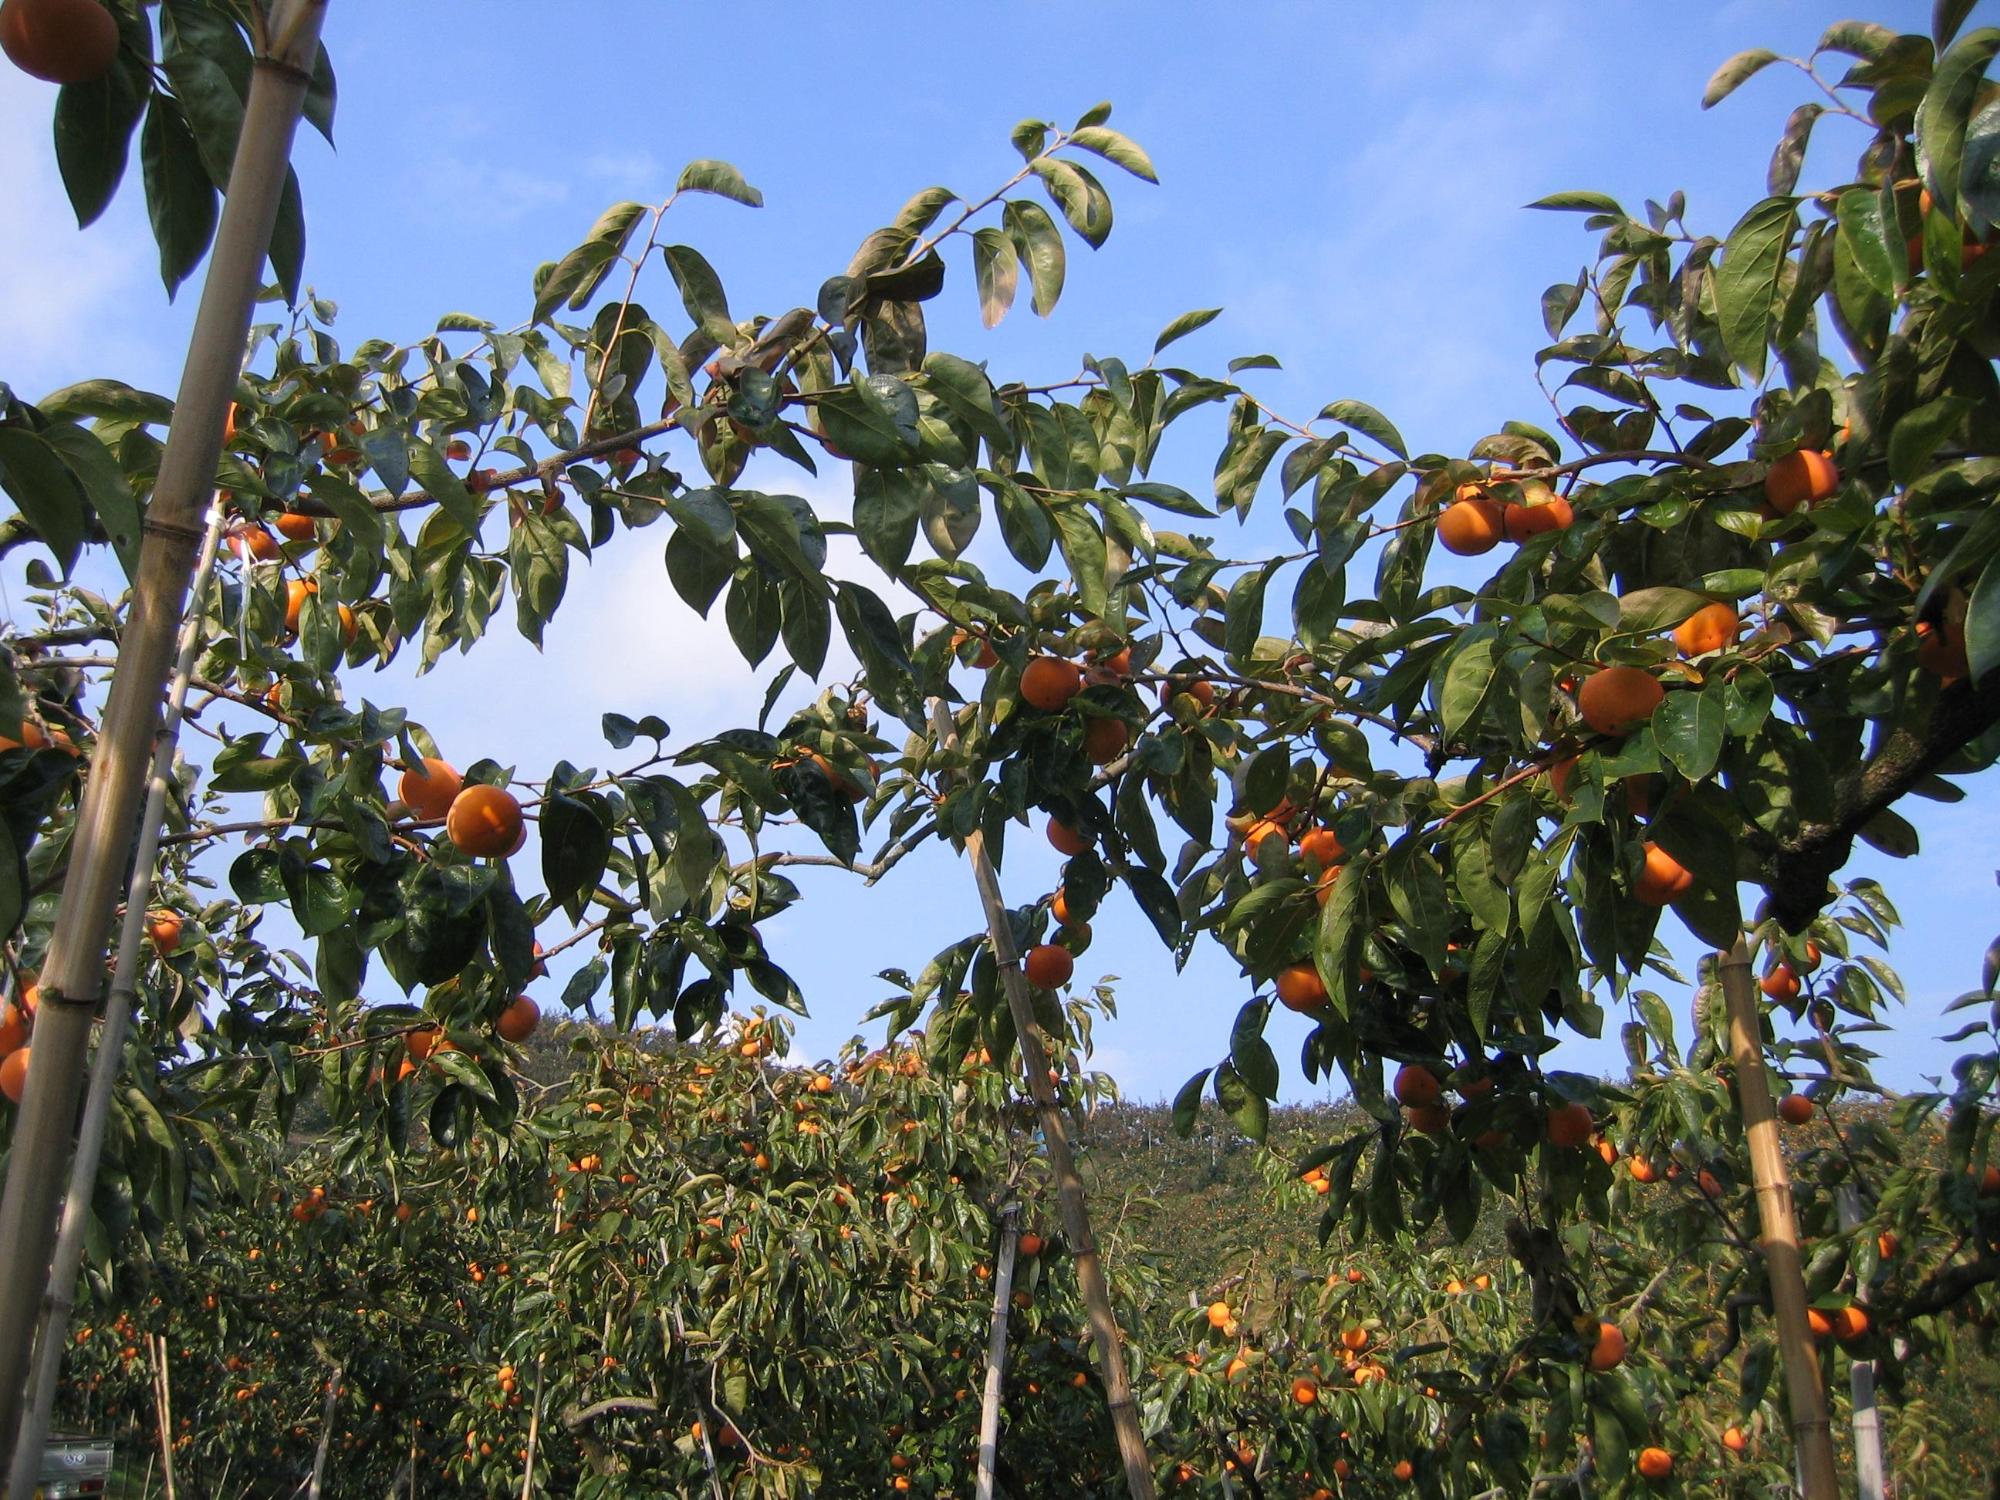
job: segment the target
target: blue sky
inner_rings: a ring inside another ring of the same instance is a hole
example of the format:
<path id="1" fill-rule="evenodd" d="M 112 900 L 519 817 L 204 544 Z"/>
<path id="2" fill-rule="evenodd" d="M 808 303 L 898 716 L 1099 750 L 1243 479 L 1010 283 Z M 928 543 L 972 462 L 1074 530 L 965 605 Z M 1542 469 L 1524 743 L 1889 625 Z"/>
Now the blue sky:
<path id="1" fill-rule="evenodd" d="M 1586 4 L 1452 5 L 733 6 L 437 0 L 416 7 L 334 0 L 327 35 L 342 82 L 336 151 L 301 133 L 310 284 L 339 302 L 341 340 L 416 337 L 454 309 L 512 322 L 525 315 L 531 268 L 568 250 L 608 202 L 662 197 L 688 158 L 729 159 L 767 196 L 761 212 L 697 198 L 675 208 L 672 233 L 716 264 L 738 317 L 802 304 L 912 192 L 936 182 L 981 197 L 1018 166 L 1006 133 L 1025 114 L 1067 122 L 1100 98 L 1154 157 L 1163 183 L 1154 189 L 1107 168 L 1118 225 L 1100 253 L 1071 240 L 1069 285 L 1052 320 L 1019 306 L 997 331 L 980 330 L 962 247 L 931 320 L 931 344 L 988 361 L 1001 378 L 1064 379 L 1087 351 L 1143 361 L 1160 326 L 1187 308 L 1223 305 L 1226 317 L 1175 351 L 1198 368 L 1269 351 L 1285 368 L 1254 377 L 1261 397 L 1301 419 L 1341 396 L 1382 407 L 1419 448 L 1459 452 L 1506 417 L 1549 420 L 1532 376 L 1542 288 L 1573 277 L 1593 248 L 1573 216 L 1524 212 L 1525 202 L 1564 187 L 1606 190 L 1632 204 L 1685 188 L 1693 224 L 1721 234 L 1762 191 L 1766 157 L 1805 81 L 1773 68 L 1711 113 L 1697 108 L 1703 81 L 1726 55 L 1755 44 L 1799 54 L 1848 7 L 1777 0 L 1659 8 Z M 606 765 L 599 714 L 660 712 L 684 739 L 754 717 L 762 689 L 715 624 L 694 618 L 664 584 L 658 531 L 622 538 L 574 581 L 541 655 L 505 630 L 427 677 L 354 675 L 350 694 L 410 705 L 460 765 L 489 754 L 538 777 L 557 759 Z M 79 235 L 62 202 L 46 140 L 51 88 L 0 73 L 0 133 L 23 145 L 0 163 L 0 196 L 14 211 L 0 266 L 0 376 L 30 398 L 77 378 L 109 374 L 171 392 L 197 288 L 165 302 L 134 181 L 104 222 Z M 875 892 L 835 872 L 805 872 L 808 900 L 766 933 L 815 1008 L 800 1037 L 808 1052 L 830 1051 L 884 991 L 874 971 L 920 963 L 979 922 L 968 873 L 944 850 L 909 859 Z M 1879 876 L 1910 921 L 1892 954 L 1913 999 L 1881 1042 L 1885 1080 L 1910 1088 L 1949 1063 L 1938 1010 L 1973 981 L 1996 914 L 1990 815 L 1908 807 L 1925 841 L 1922 861 L 1896 864 L 1864 850 L 1849 871 Z M 1136 1096 L 1159 1097 L 1218 1054 L 1247 985 L 1207 949 L 1178 977 L 1142 919 L 1116 898 L 1078 975 L 1117 974 L 1121 1020 L 1099 1032 L 1100 1060 Z M 1058 861 L 1037 839 L 1020 838 L 1003 875 L 1013 900 L 1049 890 Z M 752 476 L 844 514 L 838 482 L 773 466 Z M 1202 493 L 1212 455 L 1188 445 L 1157 475 Z M 1621 1069 L 1615 1043 L 1573 1043 L 1560 1055 L 1570 1067 Z M 1930 6 L 1906 1 L 1867 12 L 1901 29 L 1926 30 Z M 1861 143 L 1828 123 L 1814 159 L 1849 161 Z M 1271 1027 L 1281 1058 L 1294 1059 L 1305 1023 L 1281 1012 Z M 1248 544 L 1273 542 L 1277 511 L 1270 495 Z M 17 555 L 0 578 L 11 617 L 22 591 Z M 1287 1097 L 1312 1097 L 1288 1061 Z M 650 300 L 674 305 L 663 276 Z"/>

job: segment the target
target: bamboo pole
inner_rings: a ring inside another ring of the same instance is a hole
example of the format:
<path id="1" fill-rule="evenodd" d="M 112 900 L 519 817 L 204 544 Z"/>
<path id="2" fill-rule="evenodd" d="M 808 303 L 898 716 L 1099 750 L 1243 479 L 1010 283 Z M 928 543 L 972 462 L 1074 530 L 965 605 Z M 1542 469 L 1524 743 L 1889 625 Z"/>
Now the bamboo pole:
<path id="1" fill-rule="evenodd" d="M 1885 1500 L 1885 1467 L 1880 1416 L 1875 1391 L 1876 1366 L 1872 1359 L 1854 1359 L 1850 1364 L 1851 1419 L 1856 1467 L 1857 1500 Z M 1851 1185 L 1839 1188 L 1836 1201 L 1839 1224 L 1844 1231 L 1852 1231 L 1861 1221 L 1859 1191 Z M 1856 1300 L 1866 1305 L 1869 1299 L 1867 1286 L 1857 1287 Z"/>
<path id="2" fill-rule="evenodd" d="M 543 1412 L 545 1353 L 538 1353 L 536 1361 L 536 1383 L 526 1448 L 527 1454 L 520 1500 L 531 1500 L 538 1452 L 539 1429 Z"/>
<path id="3" fill-rule="evenodd" d="M 1028 1088 L 1036 1104 L 1041 1129 L 1056 1181 L 1058 1206 L 1092 1329 L 1109 1410 L 1132 1500 L 1155 1500 L 1154 1478 L 1122 1354 L 1121 1340 L 1069 1137 L 1067 1120 L 1049 1077 L 1049 1066 L 1003 896 L 981 832 L 976 828 L 963 839 L 987 922 L 989 936 L 1015 1028 Z M 957 749 L 957 728 L 941 700 L 931 701 L 931 720 L 941 748 Z"/>
<path id="4" fill-rule="evenodd" d="M 1011 1299 L 1018 1233 L 1018 1205 L 1009 1204 L 1004 1211 L 994 1275 L 994 1300 L 982 1404 L 978 1457 L 976 1500 L 993 1500 L 998 1435 L 1008 1339 L 1009 1307 Z"/>
<path id="5" fill-rule="evenodd" d="M 320 1500 L 326 1462 L 330 1446 L 332 1427 L 344 1378 L 344 1365 L 336 1363 L 327 1384 L 322 1416 L 322 1431 L 306 1491 L 306 1500 Z"/>
<path id="6" fill-rule="evenodd" d="M 199 605 L 184 622 L 178 656 L 157 742 L 127 897 L 111 993 L 107 1004 L 54 1254 L 33 1367 L 33 1384 L 7 1488 L 8 1500 L 33 1500 L 62 1364 L 112 1092 L 121 1070 L 126 1027 L 135 998 L 163 815 L 171 784 L 180 723 L 201 638 Z M 197 601 L 205 591 L 219 542 L 223 509 L 219 494 L 210 505 L 193 587 Z"/>
<path id="7" fill-rule="evenodd" d="M 1731 1049 L 1761 1224 L 1760 1246 L 1765 1259 L 1778 1330 L 1798 1469 L 1800 1500 L 1836 1500 L 1836 1475 L 1828 1409 L 1816 1345 L 1809 1330 L 1799 1242 L 1789 1181 L 1781 1150 L 1761 1037 L 1761 1012 L 1746 942 L 1740 933 L 1729 951 L 1716 955 L 1727 1006 Z"/>
<path id="8" fill-rule="evenodd" d="M 172 1450 L 172 1427 L 170 1377 L 168 1366 L 166 1341 L 163 1336 L 156 1337 L 149 1333 L 147 1337 L 148 1356 L 154 1372 L 156 1416 L 160 1437 L 160 1447 L 165 1500 L 175 1500 L 176 1486 Z"/>
<path id="9" fill-rule="evenodd" d="M 49 943 L 29 1076 L 16 1119 L 0 1216 L 0 1365 L 0 1437 L 14 1444 L 20 1430 L 36 1320 L 49 1284 L 50 1255 L 93 1020 L 102 997 L 109 920 L 131 856 L 144 779 L 200 536 L 196 526 L 200 505 L 211 491 L 229 404 L 241 363 L 327 0 L 284 0 L 269 29 L 279 40 L 257 59 L 224 205 L 164 452 L 145 520 L 131 607 L 73 837 L 73 850 Z"/>

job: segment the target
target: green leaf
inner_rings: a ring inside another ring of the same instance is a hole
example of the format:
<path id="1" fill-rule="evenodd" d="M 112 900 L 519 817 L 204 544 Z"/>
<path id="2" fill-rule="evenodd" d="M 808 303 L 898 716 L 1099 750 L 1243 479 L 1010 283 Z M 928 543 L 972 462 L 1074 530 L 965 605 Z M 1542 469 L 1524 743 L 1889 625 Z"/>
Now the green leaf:
<path id="1" fill-rule="evenodd" d="M 217 192 L 204 167 L 197 142 L 181 109 L 166 93 L 154 93 L 141 132 L 141 163 L 151 225 L 159 251 L 160 273 L 170 298 L 200 261 L 213 236 L 217 219 Z"/>
<path id="2" fill-rule="evenodd" d="M 1717 679 L 1699 691 L 1681 690 L 1670 692 L 1651 718 L 1654 737 L 1661 752 L 1691 781 L 1700 781 L 1712 773 L 1720 757 L 1726 729 L 1726 683 Z"/>
<path id="3" fill-rule="evenodd" d="M 1772 194 L 1790 194 L 1796 187 L 1813 127 L 1817 120 L 1825 111 L 1825 106 L 1814 102 L 1807 102 L 1794 109 L 1775 149 L 1767 174 L 1767 191 Z"/>
<path id="4" fill-rule="evenodd" d="M 1764 369 L 1775 299 L 1779 289 L 1787 252 L 1797 224 L 1797 205 L 1787 197 L 1765 199 L 1741 219 L 1725 243 L 1715 282 L 1718 319 L 1725 345 L 1733 361 L 1761 380 Z"/>
<path id="5" fill-rule="evenodd" d="M 91 504 L 128 579 L 135 578 L 140 548 L 141 507 L 115 457 L 94 432 L 71 423 L 55 422 L 40 435 L 56 450 Z"/>
<path id="6" fill-rule="evenodd" d="M 1423 842 L 1427 836 L 1420 832 L 1407 835 L 1393 847 L 1383 864 L 1391 905 L 1407 930 L 1406 937 L 1435 973 L 1442 970 L 1453 919 L 1443 873 Z"/>
<path id="7" fill-rule="evenodd" d="M 858 467 L 854 483 L 852 519 L 857 537 L 868 556 L 889 573 L 897 573 L 908 560 L 915 539 L 923 486 L 911 470 L 899 468 Z"/>
<path id="8" fill-rule="evenodd" d="M 1603 194 L 1587 191 L 1564 191 L 1528 203 L 1527 208 L 1557 211 L 1575 211 L 1591 213 L 1607 213 L 1623 216 L 1623 211 L 1617 200 Z"/>
<path id="9" fill-rule="evenodd" d="M 1264 1025 L 1269 1012 L 1265 1001 L 1253 1000 L 1241 1007 L 1231 1034 L 1231 1063 L 1240 1078 L 1255 1092 L 1268 1100 L 1276 1100 L 1280 1078 L 1279 1067 L 1276 1058 L 1263 1034 Z"/>
<path id="10" fill-rule="evenodd" d="M 1021 265 L 1028 273 L 1032 290 L 1032 305 L 1037 315 L 1046 316 L 1053 310 L 1061 294 L 1065 274 L 1066 256 L 1059 231 L 1045 210 L 1029 200 L 1011 200 L 1003 208 L 1003 225 L 1014 246 Z"/>
<path id="11" fill-rule="evenodd" d="M 1476 721 L 1492 688 L 1503 644 L 1498 636 L 1489 634 L 1483 637 L 1469 640 L 1463 637 L 1448 658 L 1440 694 L 1440 713 L 1445 742 L 1455 742 L 1468 726 Z"/>
<path id="12" fill-rule="evenodd" d="M 0 486 L 14 501 L 25 520 L 49 549 L 66 577 L 73 569 L 88 531 L 88 513 L 83 492 L 58 453 L 44 437 L 21 426 L 0 426 Z"/>
<path id="13" fill-rule="evenodd" d="M 1897 33 L 1888 28 L 1874 23 L 1857 21 L 1840 21 L 1832 24 L 1822 35 L 1815 47 L 1814 52 L 1833 51 L 1863 59 L 1875 59 L 1899 40 Z"/>
<path id="14" fill-rule="evenodd" d="M 1038 497 L 1055 524 L 1057 542 L 1069 567 L 1083 609 L 1092 616 L 1102 616 L 1108 601 L 1108 553 L 1103 534 L 1088 510 L 1078 502 L 1054 497 Z"/>
<path id="15" fill-rule="evenodd" d="M 628 201 L 612 205 L 597 220 L 581 244 L 562 258 L 537 288 L 532 321 L 543 322 L 555 308 L 567 302 L 572 309 L 580 309 L 594 294 L 614 261 L 618 259 L 638 222 L 649 211 L 644 204 Z"/>
<path id="16" fill-rule="evenodd" d="M 1673 586 L 1657 586 L 1635 590 L 1618 598 L 1620 632 L 1640 634 L 1654 634 L 1674 627 L 1713 601 L 1706 595 Z"/>
<path id="17" fill-rule="evenodd" d="M 337 98 L 337 82 L 326 47 L 322 43 L 317 49 L 313 73 L 302 107 L 302 117 L 318 131 L 329 145 L 334 145 L 333 127 Z"/>
<path id="18" fill-rule="evenodd" d="M 114 196 L 127 165 L 131 136 L 145 107 L 147 92 L 143 78 L 135 78 L 131 61 L 122 53 L 117 63 L 101 79 L 63 87 L 58 95 L 54 118 L 55 151 L 62 179 L 80 228 L 95 223 Z"/>
<path id="19" fill-rule="evenodd" d="M 935 462 L 921 465 L 920 515 L 926 537 L 936 554 L 947 559 L 956 559 L 969 546 L 979 527 L 981 516 L 978 485 L 970 471 Z"/>
<path id="20" fill-rule="evenodd" d="M 1968 124 L 1961 177 L 1961 206 L 1963 219 L 1976 234 L 1988 236 L 2000 222 L 2000 99 L 1995 99 L 1979 111 Z"/>
<path id="21" fill-rule="evenodd" d="M 1885 220 L 1881 196 L 1867 186 L 1856 186 L 1842 192 L 1837 207 L 1839 233 L 1867 284 L 1882 296 L 1893 296 L 1904 270 L 1904 252 L 1899 236 L 1893 235 Z"/>
<path id="22" fill-rule="evenodd" d="M 1908 485 L 1922 475 L 1940 444 L 1959 430 L 1972 409 L 1972 403 L 1965 397 L 1947 394 L 1905 413 L 1895 424 L 1888 442 L 1888 458 L 1891 477 L 1900 485 Z"/>
<path id="23" fill-rule="evenodd" d="M 1075 163 L 1045 156 L 1032 163 L 1032 170 L 1062 211 L 1071 228 L 1093 248 L 1101 247 L 1111 231 L 1113 219 L 1110 197 L 1093 176 Z"/>
<path id="24" fill-rule="evenodd" d="M 725 295 L 720 280 L 707 260 L 691 247 L 672 245 L 663 248 L 663 255 L 681 293 L 684 306 L 698 329 L 724 348 L 733 346 L 737 337 L 735 325 L 729 314 Z"/>
<path id="25" fill-rule="evenodd" d="M 1215 1099 L 1244 1135 L 1260 1143 L 1265 1140 L 1268 1130 L 1270 1105 L 1268 1100 L 1249 1086 L 1230 1062 L 1223 1062 L 1213 1072 Z"/>
<path id="26" fill-rule="evenodd" d="M 25 911 L 28 876 L 26 865 L 15 836 L 4 820 L 0 820 L 0 940 L 11 939 Z"/>
<path id="27" fill-rule="evenodd" d="M 111 379 L 95 379 L 68 385 L 48 394 L 36 404 L 44 415 L 54 418 L 96 417 L 130 425 L 165 425 L 171 418 L 174 403 L 169 398 Z"/>
<path id="28" fill-rule="evenodd" d="M 546 799 L 539 812 L 542 869 L 549 896 L 564 908 L 573 923 L 581 920 L 581 914 L 598 882 L 602 879 L 611 849 L 610 835 L 597 811 L 580 798 L 559 794 Z"/>
<path id="29" fill-rule="evenodd" d="M 1179 339 L 1211 323 L 1224 312 L 1221 307 L 1189 311 L 1173 319 L 1157 337 L 1153 353 L 1155 357 L 1167 347 Z"/>
<path id="30" fill-rule="evenodd" d="M 288 306 L 297 306 L 300 297 L 305 253 L 305 231 L 301 193 L 295 170 L 288 168 L 267 253 L 272 272 Z"/>
<path id="31" fill-rule="evenodd" d="M 1407 459 L 1409 455 L 1403 439 L 1394 425 L 1375 408 L 1357 400 L 1343 399 L 1327 404 L 1320 413 L 1320 420 L 1334 421 L 1359 431 L 1377 442 L 1400 458 Z"/>
<path id="32" fill-rule="evenodd" d="M 1213 519 L 1216 513 L 1186 492 L 1173 485 L 1156 482 L 1140 482 L 1122 486 L 1119 492 L 1123 497 L 1140 500 L 1173 513 L 1203 519 Z"/>
<path id="33" fill-rule="evenodd" d="M 1138 145 L 1118 131 L 1099 125 L 1083 126 L 1072 132 L 1069 138 L 1073 144 L 1107 159 L 1145 181 L 1157 184 L 1158 178 L 1150 158 Z"/>
<path id="34" fill-rule="evenodd" d="M 1950 218 L 1958 218 L 1960 182 L 1968 120 L 1980 92 L 1988 64 L 2000 49 L 2000 28 L 1984 27 L 1963 37 L 1941 59 L 1916 111 L 1914 130 L 1919 174 L 1933 195 L 1937 208 Z"/>
<path id="35" fill-rule="evenodd" d="M 996 327 L 1012 306 L 1018 285 L 1019 264 L 1013 242 L 1003 230 L 990 226 L 974 231 L 974 266 L 983 326 L 990 328 Z"/>
<path id="36" fill-rule="evenodd" d="M 517 623 L 522 635 L 539 647 L 542 643 L 544 624 L 553 616 L 565 592 L 568 576 L 568 546 L 552 520 L 536 508 L 510 528 L 508 557 L 517 604 Z"/>
<path id="37" fill-rule="evenodd" d="M 893 616 L 878 596 L 859 584 L 843 581 L 836 584 L 835 608 L 847 640 L 869 675 L 870 685 L 885 706 L 898 713 L 907 700 L 907 689 L 914 677 L 914 670 Z"/>
<path id="38" fill-rule="evenodd" d="M 478 537 L 480 520 L 480 502 L 466 488 L 459 476 L 451 470 L 442 451 L 429 443 L 412 438 L 409 444 L 409 468 L 416 481 L 437 501 L 441 510 L 469 537 Z"/>
<path id="39" fill-rule="evenodd" d="M 1224 649 L 1233 656 L 1249 657 L 1263 629 L 1266 590 L 1282 564 L 1276 560 L 1253 572 L 1245 572 L 1232 586 L 1227 597 L 1225 620 Z"/>
<path id="40" fill-rule="evenodd" d="M 1705 85 L 1700 106 L 1707 110 L 1724 99 L 1745 81 L 1779 58 L 1778 54 L 1767 49 L 1757 48 L 1737 53 L 1722 64 Z"/>
<path id="41" fill-rule="evenodd" d="M 738 169 L 723 160 L 701 159 L 687 163 L 676 182 L 676 192 L 691 191 L 715 194 L 754 208 L 760 208 L 765 204 L 761 192 L 747 183 Z"/>
<path id="42" fill-rule="evenodd" d="M 1987 563 L 1972 591 L 1965 622 L 1966 646 L 1970 672 L 1974 682 L 1983 682 L 2000 664 L 2000 557 Z"/>
<path id="43" fill-rule="evenodd" d="M 1202 1092 L 1212 1070 L 1204 1068 L 1188 1080 L 1177 1093 L 1172 1104 L 1172 1116 L 1173 1126 L 1177 1134 L 1184 1138 L 1190 1136 L 1198 1117 Z"/>

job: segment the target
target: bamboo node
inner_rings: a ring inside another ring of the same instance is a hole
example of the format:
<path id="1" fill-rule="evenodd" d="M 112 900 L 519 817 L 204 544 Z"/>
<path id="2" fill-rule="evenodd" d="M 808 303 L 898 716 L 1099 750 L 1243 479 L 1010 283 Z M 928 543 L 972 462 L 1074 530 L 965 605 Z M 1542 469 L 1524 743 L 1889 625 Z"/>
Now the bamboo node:
<path id="1" fill-rule="evenodd" d="M 157 519 L 149 516 L 141 522 L 141 532 L 198 546 L 205 540 L 205 528 L 181 525 L 177 523 Z"/>
<path id="2" fill-rule="evenodd" d="M 269 71 L 303 86 L 310 87 L 314 77 L 311 72 L 281 58 L 266 55 L 256 57 L 253 64 L 256 68 Z"/>
<path id="3" fill-rule="evenodd" d="M 104 997 L 101 993 L 81 996 L 76 996 L 65 993 L 57 986 L 44 984 L 39 991 L 38 1003 L 46 1005 L 84 1007 L 94 1010 L 100 1006 Z"/>

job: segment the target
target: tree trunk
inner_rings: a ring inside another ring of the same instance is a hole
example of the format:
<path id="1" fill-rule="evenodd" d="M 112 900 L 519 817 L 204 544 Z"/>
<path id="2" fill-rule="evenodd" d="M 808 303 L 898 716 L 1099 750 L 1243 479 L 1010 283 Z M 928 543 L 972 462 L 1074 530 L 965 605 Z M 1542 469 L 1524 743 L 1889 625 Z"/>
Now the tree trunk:
<path id="1" fill-rule="evenodd" d="M 1069 1138 L 1067 1118 L 1057 1098 L 1005 904 L 982 834 L 975 828 L 964 841 L 987 922 L 989 937 L 1015 1026 L 1028 1088 L 1037 1106 L 1040 1125 L 1056 1181 L 1058 1204 L 1092 1329 L 1111 1420 L 1133 1500 L 1155 1500 L 1154 1478 L 1123 1358 L 1120 1337 Z M 930 716 L 941 747 L 956 748 L 956 727 L 942 702 L 933 699 Z"/>
<path id="2" fill-rule="evenodd" d="M 1726 1003 L 1737 1091 L 1748 1144 L 1761 1226 L 1760 1246 L 1765 1259 L 1778 1330 L 1795 1447 L 1801 1500 L 1836 1500 L 1836 1475 L 1828 1409 L 1815 1342 L 1809 1329 L 1798 1236 L 1788 1176 L 1781 1150 L 1762 1043 L 1761 1012 L 1746 943 L 1740 933 L 1729 952 L 1716 955 Z"/>
<path id="3" fill-rule="evenodd" d="M 93 1020 L 103 995 L 108 923 L 131 855 L 146 771 L 198 543 L 198 509 L 211 491 L 229 404 L 241 362 L 327 0 L 288 0 L 272 19 L 273 55 L 258 61 L 165 450 L 146 517 L 131 607 L 73 837 L 73 850 L 48 947 L 29 1075 L 15 1124 L 4 1195 L 0 1200 L 0 1312 L 0 1439 L 18 1446 L 35 1325 L 49 1282 L 50 1256 Z"/>

